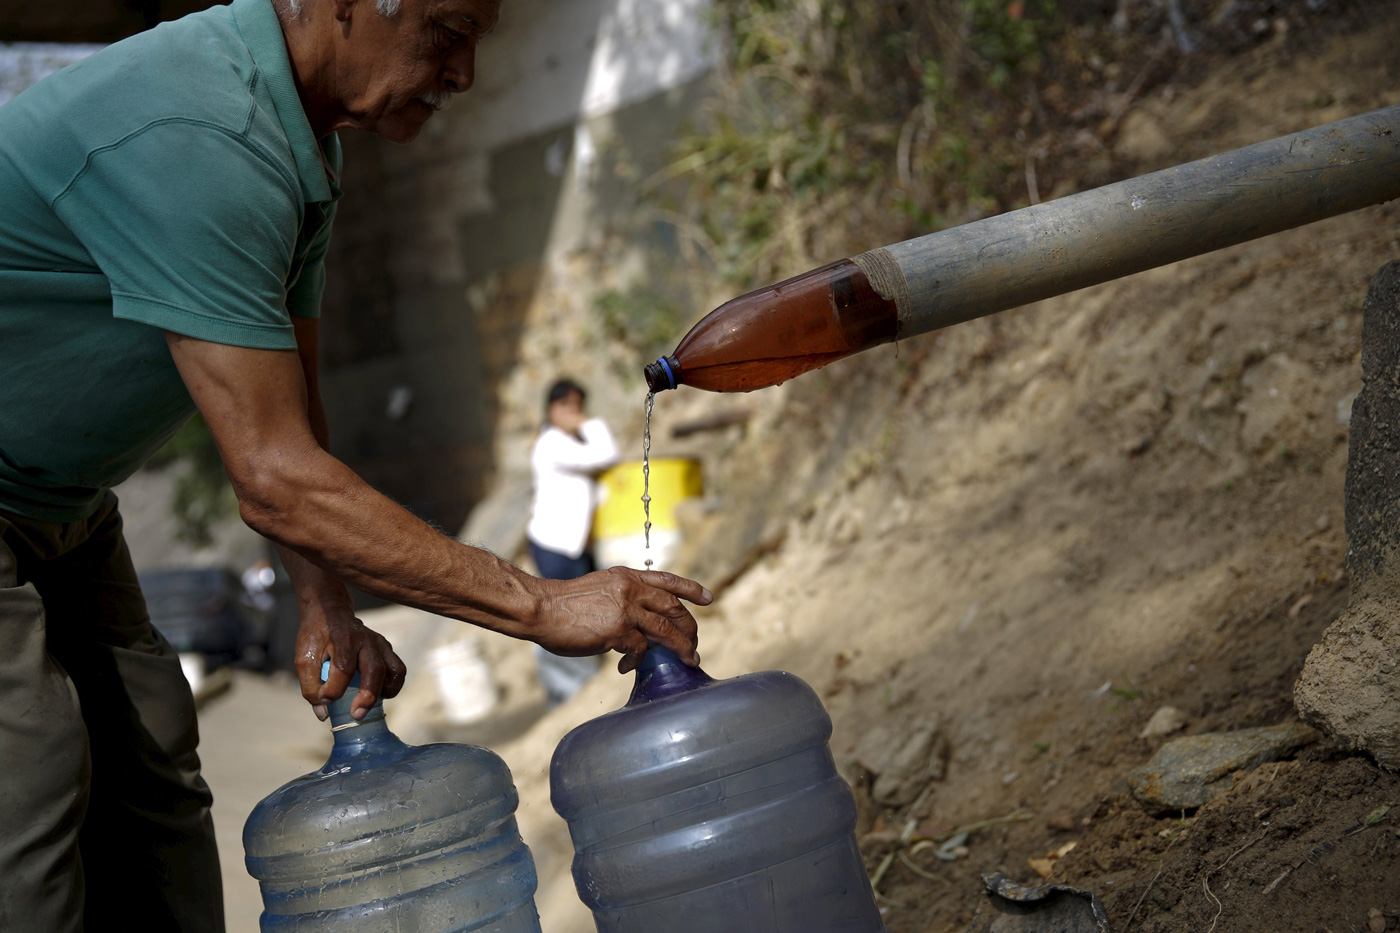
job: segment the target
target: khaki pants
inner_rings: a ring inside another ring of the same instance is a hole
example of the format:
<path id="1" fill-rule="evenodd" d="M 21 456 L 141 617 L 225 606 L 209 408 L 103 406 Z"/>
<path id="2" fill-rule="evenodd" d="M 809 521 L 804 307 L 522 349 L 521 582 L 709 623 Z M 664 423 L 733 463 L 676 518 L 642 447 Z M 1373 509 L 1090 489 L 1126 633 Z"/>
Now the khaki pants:
<path id="1" fill-rule="evenodd" d="M 221 880 L 210 812 L 211 795 L 199 772 L 195 707 L 175 651 L 150 623 L 124 538 L 115 495 L 109 492 L 94 517 L 73 524 L 35 521 L 0 511 L 0 932 L 33 933 L 110 930 L 134 926 L 144 931 L 223 931 Z"/>

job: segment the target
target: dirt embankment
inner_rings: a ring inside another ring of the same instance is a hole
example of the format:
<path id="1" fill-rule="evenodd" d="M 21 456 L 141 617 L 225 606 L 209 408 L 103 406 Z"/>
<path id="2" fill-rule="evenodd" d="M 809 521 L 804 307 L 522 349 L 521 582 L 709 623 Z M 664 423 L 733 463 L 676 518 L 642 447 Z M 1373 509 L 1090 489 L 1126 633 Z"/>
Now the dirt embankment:
<path id="1" fill-rule="evenodd" d="M 1400 254 L 1400 206 L 1374 208 L 880 350 L 747 398 L 676 392 L 657 400 L 657 453 L 701 455 L 708 475 L 707 504 L 689 509 L 686 571 L 723 591 L 701 628 L 707 670 L 719 677 L 775 666 L 796 672 L 820 690 L 836 723 L 832 748 L 863 802 L 862 841 L 892 933 L 964 930 L 983 902 L 978 873 L 999 870 L 1022 882 L 1040 882 L 1028 860 L 1062 850 L 1050 877 L 1098 892 L 1117 930 L 1400 930 L 1400 779 L 1324 743 L 1240 777 L 1230 791 L 1194 812 L 1152 815 L 1131 799 L 1124 778 L 1164 741 L 1138 737 L 1153 712 L 1167 704 L 1185 713 L 1185 734 L 1276 724 L 1293 716 L 1291 689 L 1308 649 L 1347 603 L 1343 495 L 1349 404 L 1359 386 L 1360 306 L 1372 273 Z M 1136 102 L 1109 144 L 1150 170 L 1400 101 L 1400 20 L 1378 10 L 1364 24 L 1328 37 L 1280 37 L 1200 76 L 1183 74 Z M 502 749 L 522 788 L 522 827 L 540 863 L 544 925 L 557 933 L 589 928 L 572 901 L 564 827 L 546 807 L 548 754 L 567 727 L 622 702 L 626 685 L 606 677 Z M 868 763 L 917 734 L 932 735 L 940 777 L 893 805 L 873 801 Z M 685 440 L 664 440 L 675 423 L 744 407 L 748 422 Z M 961 827 L 1011 816 L 970 833 L 952 862 L 933 857 L 938 842 Z"/>

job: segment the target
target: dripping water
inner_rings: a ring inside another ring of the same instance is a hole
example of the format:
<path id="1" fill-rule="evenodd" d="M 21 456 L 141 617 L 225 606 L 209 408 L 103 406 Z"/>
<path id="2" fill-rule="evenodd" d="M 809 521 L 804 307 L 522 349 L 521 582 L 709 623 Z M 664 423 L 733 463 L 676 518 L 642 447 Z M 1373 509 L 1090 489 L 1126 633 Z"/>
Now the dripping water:
<path id="1" fill-rule="evenodd" d="M 641 498 L 644 508 L 644 531 L 645 547 L 647 554 L 644 564 L 645 570 L 651 570 L 653 563 L 650 554 L 650 508 L 651 498 L 649 494 L 649 453 L 651 441 L 651 420 L 655 397 L 655 392 L 649 392 L 646 397 L 643 454 L 643 472 L 644 490 Z"/>

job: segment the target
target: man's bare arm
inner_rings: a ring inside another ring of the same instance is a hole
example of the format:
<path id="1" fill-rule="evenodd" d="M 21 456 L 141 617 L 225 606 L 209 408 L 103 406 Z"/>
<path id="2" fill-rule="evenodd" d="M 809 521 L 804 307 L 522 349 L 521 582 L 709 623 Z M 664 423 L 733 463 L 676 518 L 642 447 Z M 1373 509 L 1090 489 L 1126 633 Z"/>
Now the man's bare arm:
<path id="1" fill-rule="evenodd" d="M 393 697 L 401 690 L 407 669 L 386 640 L 355 617 L 352 599 L 344 583 L 317 567 L 295 551 L 279 544 L 278 549 L 283 564 L 290 576 L 298 606 L 299 623 L 295 654 L 296 667 L 303 696 L 323 721 L 328 716 L 327 703 L 340 697 L 358 669 L 361 685 L 352 707 L 352 716 L 362 718 L 379 696 Z M 319 447 L 329 452 L 329 430 L 319 392 L 319 320 L 312 318 L 297 317 L 292 319 L 297 343 L 297 355 L 306 388 L 308 423 Z M 322 662 L 329 657 L 333 662 L 326 682 L 320 680 Z"/>
<path id="2" fill-rule="evenodd" d="M 536 642 L 561 655 L 587 655 L 609 650 L 621 651 L 620 671 L 635 668 L 650 641 L 663 644 L 691 663 L 698 663 L 695 621 L 679 598 L 706 605 L 711 597 L 699 584 L 667 573 L 612 569 L 569 581 L 542 581 L 481 550 L 444 536 L 372 488 L 318 444 L 308 406 L 307 382 L 296 353 L 233 347 L 167 333 L 171 353 L 222 454 L 246 524 L 336 577 L 374 595 Z"/>

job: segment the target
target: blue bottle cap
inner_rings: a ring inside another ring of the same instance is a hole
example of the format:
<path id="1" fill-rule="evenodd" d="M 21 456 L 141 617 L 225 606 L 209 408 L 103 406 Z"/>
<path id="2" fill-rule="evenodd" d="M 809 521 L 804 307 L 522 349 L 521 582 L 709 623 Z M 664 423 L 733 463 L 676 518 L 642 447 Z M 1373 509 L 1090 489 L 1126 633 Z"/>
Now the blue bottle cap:
<path id="1" fill-rule="evenodd" d="M 320 674 L 320 679 L 322 683 L 328 682 L 331 662 L 329 658 L 323 662 Z M 360 683 L 359 674 L 357 670 L 352 676 L 347 688 L 347 695 L 352 690 L 358 690 Z"/>

